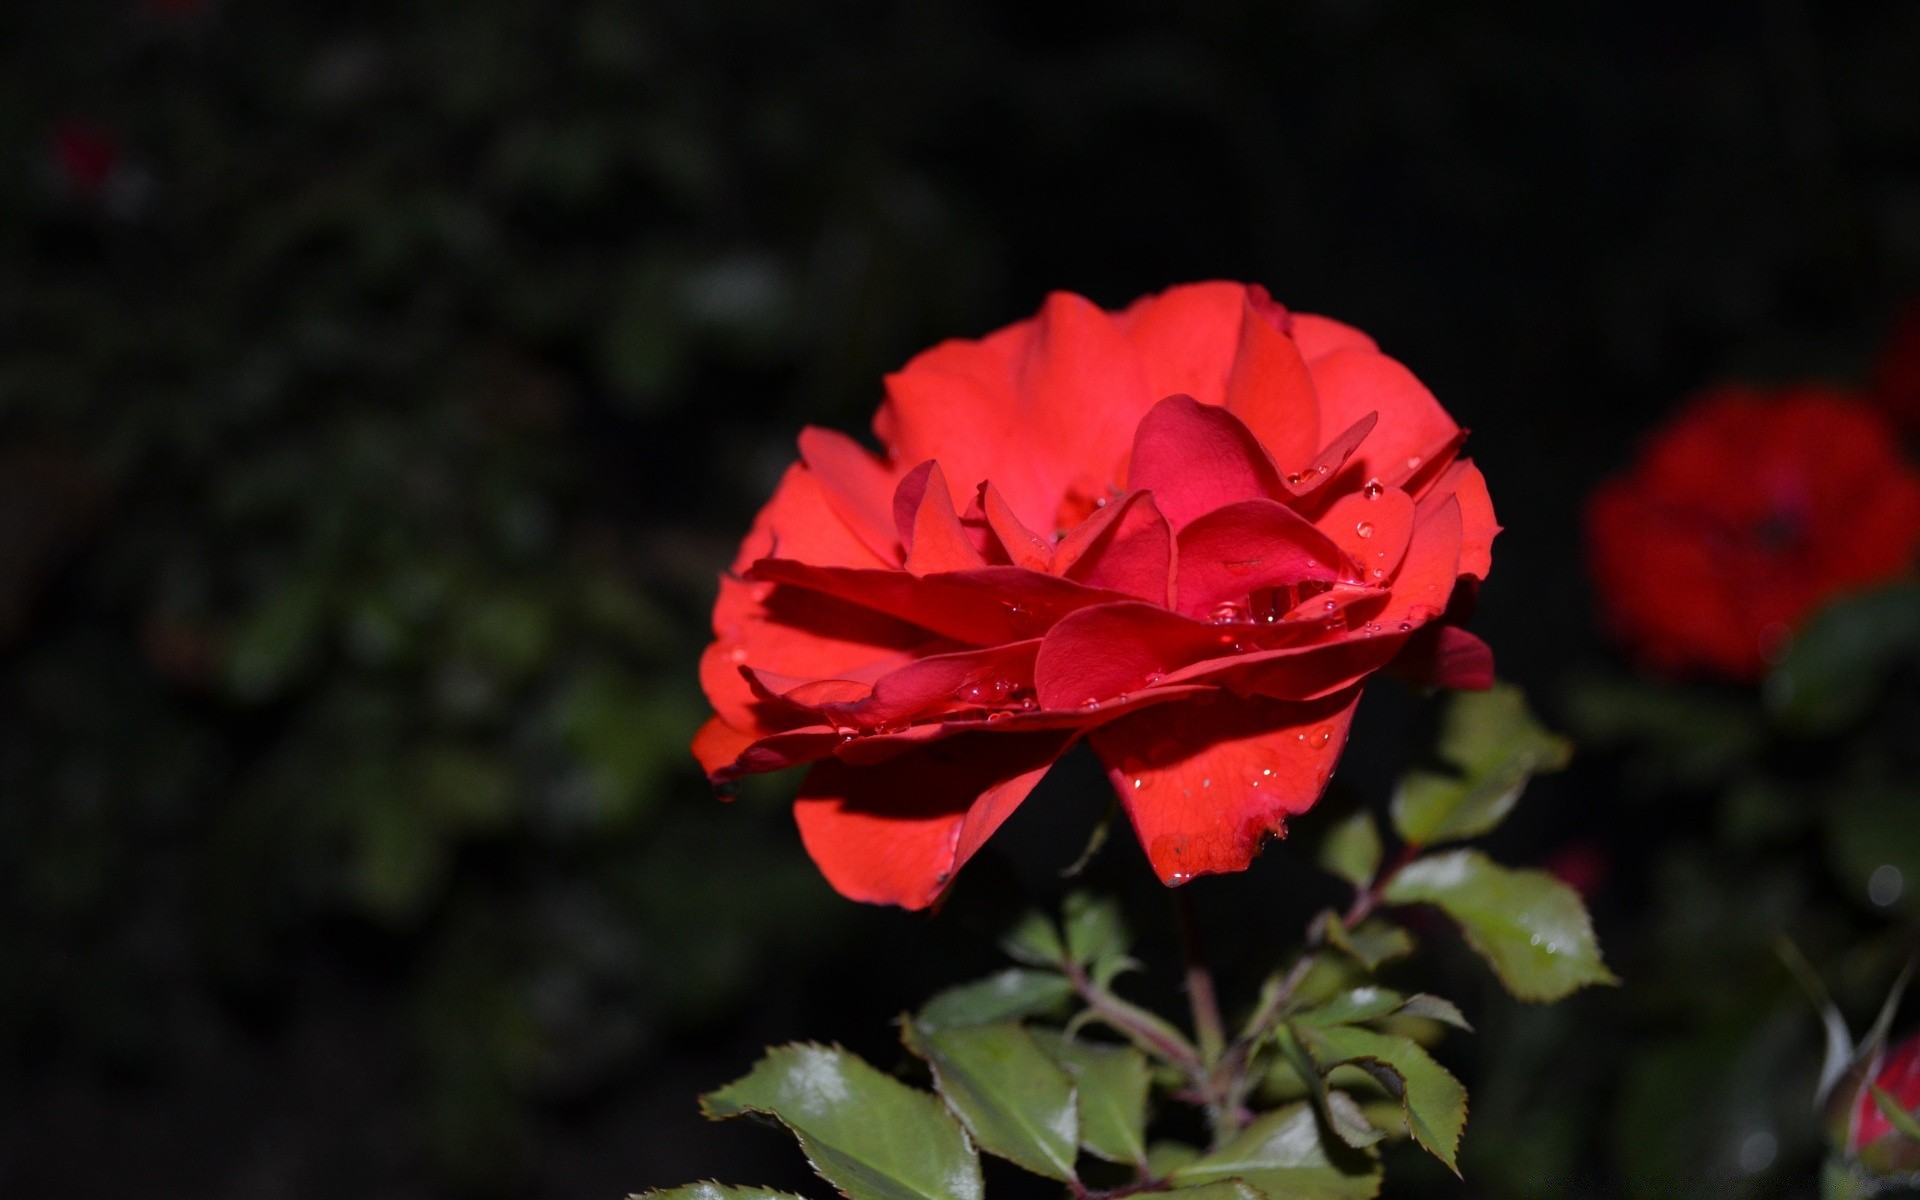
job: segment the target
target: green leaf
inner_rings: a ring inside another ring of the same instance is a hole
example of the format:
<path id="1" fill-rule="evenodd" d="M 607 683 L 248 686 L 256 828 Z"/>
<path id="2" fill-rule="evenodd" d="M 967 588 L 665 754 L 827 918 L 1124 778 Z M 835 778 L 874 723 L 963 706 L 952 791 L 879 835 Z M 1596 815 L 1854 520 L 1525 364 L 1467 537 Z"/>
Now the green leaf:
<path id="1" fill-rule="evenodd" d="M 793 1194 L 759 1187 L 727 1185 L 710 1182 L 700 1182 L 669 1189 L 659 1189 L 630 1195 L 627 1200 L 805 1200 Z"/>
<path id="2" fill-rule="evenodd" d="M 1458 850 L 1419 859 L 1402 869 L 1383 891 L 1388 904 L 1433 904 L 1448 914 L 1461 928 L 1470 945 L 1487 960 L 1512 994 L 1523 1000 L 1555 1001 L 1586 985 L 1618 982 L 1602 961 L 1587 914 L 1576 892 L 1543 871 L 1502 868 L 1476 850 Z"/>
<path id="3" fill-rule="evenodd" d="M 1382 840 L 1376 823 L 1370 811 L 1361 810 L 1342 820 L 1329 831 L 1321 845 L 1318 860 L 1325 869 L 1356 887 L 1363 887 L 1373 879 L 1382 858 Z"/>
<path id="4" fill-rule="evenodd" d="M 1786 656 L 1766 682 L 1764 696 L 1775 717 L 1783 724 L 1812 734 L 1835 731 L 1865 716 L 1884 687 L 1887 677 L 1897 665 L 1920 654 L 1920 584 L 1906 582 L 1839 600 L 1823 608 L 1797 632 Z"/>
<path id="5" fill-rule="evenodd" d="M 1571 743 L 1541 727 L 1528 708 L 1520 689 L 1504 684 L 1483 692 L 1454 693 L 1444 716 L 1437 749 L 1440 758 L 1455 770 L 1453 774 L 1415 771 L 1403 778 L 1390 806 L 1395 828 L 1410 845 L 1430 845 L 1478 836 L 1492 830 L 1508 815 L 1532 775 L 1564 768 L 1571 754 Z"/>
<path id="6" fill-rule="evenodd" d="M 1401 926 L 1373 917 L 1350 930 L 1346 930 L 1336 914 L 1329 912 L 1317 920 L 1327 943 L 1356 960 L 1369 971 L 1374 971 L 1386 963 L 1412 954 L 1415 948 L 1413 937 Z"/>
<path id="7" fill-rule="evenodd" d="M 1408 1129 L 1416 1141 L 1456 1173 L 1457 1146 L 1465 1124 L 1467 1095 L 1465 1088 L 1415 1041 L 1351 1026 L 1320 1029 L 1302 1028 L 1297 1031 L 1302 1044 L 1323 1072 L 1339 1064 L 1352 1063 L 1367 1069 L 1402 1100 Z"/>
<path id="8" fill-rule="evenodd" d="M 1406 997 L 1395 990 L 1374 986 L 1362 986 L 1344 991 L 1321 1003 L 1303 1010 L 1292 1018 L 1295 1023 L 1312 1026 L 1328 1026 L 1363 1022 L 1384 1016 L 1399 1010 L 1406 1002 Z"/>
<path id="9" fill-rule="evenodd" d="M 961 1128 L 936 1097 L 900 1083 L 843 1049 L 812 1044 L 792 1044 L 769 1051 L 747 1076 L 701 1098 L 703 1112 L 715 1120 L 750 1112 L 772 1116 L 794 1132 L 816 1173 L 854 1200 L 981 1200 L 983 1188 L 977 1155 Z"/>
<path id="10" fill-rule="evenodd" d="M 1256 1188 L 1237 1179 L 1188 1187 L 1182 1187 L 1151 1193 L 1154 1197 L 1176 1197 L 1180 1200 L 1269 1200 L 1265 1193 Z"/>
<path id="11" fill-rule="evenodd" d="M 1406 1002 L 1398 1011 L 1397 1015 L 1419 1017 L 1443 1023 L 1471 1033 L 1473 1028 L 1456 1005 L 1443 998 L 1425 993 L 1419 993 L 1409 997 Z"/>
<path id="12" fill-rule="evenodd" d="M 1131 1046 L 1098 1043 L 1069 1038 L 1053 1030 L 1033 1029 L 1033 1037 L 1075 1082 L 1078 1094 L 1080 1146 L 1090 1153 L 1111 1162 L 1142 1164 L 1146 1158 L 1145 1128 L 1152 1069 L 1145 1055 Z"/>
<path id="13" fill-rule="evenodd" d="M 1920 1143 L 1920 1122 L 1914 1114 L 1905 1109 L 1895 1097 L 1877 1084 L 1869 1084 L 1870 1091 L 1879 1109 L 1896 1131 L 1910 1139 Z"/>
<path id="14" fill-rule="evenodd" d="M 1331 1148 L 1324 1143 L 1317 1118 L 1308 1104 L 1293 1104 L 1258 1117 L 1246 1129 L 1219 1148 L 1173 1171 L 1169 1178 L 1176 1186 L 1185 1187 L 1238 1179 L 1271 1196 L 1293 1200 L 1369 1200 L 1379 1192 L 1381 1174 L 1376 1155 L 1335 1143 Z"/>
<path id="15" fill-rule="evenodd" d="M 938 1091 L 982 1149 L 1050 1179 L 1072 1181 L 1079 1139 L 1074 1083 L 1023 1027 L 1013 1021 L 929 1032 L 906 1024 L 902 1032 L 906 1047 L 930 1065 Z"/>
<path id="16" fill-rule="evenodd" d="M 1113 899 L 1075 891 L 1067 897 L 1064 906 L 1064 925 L 1067 954 L 1084 967 L 1126 956 L 1130 940 L 1119 906 Z"/>
<path id="17" fill-rule="evenodd" d="M 1328 1089 L 1325 1073 L 1315 1062 L 1291 1025 L 1283 1025 L 1275 1031 L 1275 1040 L 1284 1058 L 1305 1086 L 1308 1095 L 1325 1124 L 1347 1147 L 1366 1148 L 1379 1142 L 1385 1135 L 1373 1126 L 1350 1097 Z"/>
<path id="18" fill-rule="evenodd" d="M 1004 952 L 1017 961 L 1035 966 L 1059 966 L 1067 960 L 1067 954 L 1058 929 L 1050 917 L 1036 910 L 1023 915 L 1004 937 L 1001 944 Z"/>
<path id="19" fill-rule="evenodd" d="M 1162 1140 L 1154 1143 L 1149 1147 L 1146 1163 L 1146 1172 L 1150 1177 L 1163 1178 L 1170 1176 L 1176 1170 L 1198 1160 L 1202 1150 L 1184 1143 Z"/>
<path id="20" fill-rule="evenodd" d="M 936 1031 L 970 1025 L 977 1025 L 1030 1016 L 1055 1010 L 1073 995 L 1073 986 L 1065 977 L 1053 972 L 1017 967 L 1007 969 L 981 980 L 947 989 L 935 995 L 922 1009 L 914 1021 L 923 1030 Z"/>

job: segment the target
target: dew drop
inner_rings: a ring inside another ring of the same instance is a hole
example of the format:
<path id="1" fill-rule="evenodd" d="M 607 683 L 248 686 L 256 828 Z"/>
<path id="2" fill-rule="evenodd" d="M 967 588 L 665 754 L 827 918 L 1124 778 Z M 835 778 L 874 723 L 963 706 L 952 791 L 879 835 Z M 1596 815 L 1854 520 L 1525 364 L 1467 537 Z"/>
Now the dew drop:
<path id="1" fill-rule="evenodd" d="M 1412 628 L 1412 624 L 1407 621 L 1400 622 L 1398 627 L 1400 632 L 1409 632 Z"/>
<path id="2" fill-rule="evenodd" d="M 1410 470 L 1418 469 L 1423 460 L 1420 455 L 1410 456 L 1407 460 L 1407 468 Z"/>
<path id="3" fill-rule="evenodd" d="M 1029 711 L 1036 709 L 1039 706 L 1037 701 L 1034 697 L 1028 696 L 1023 698 L 1019 701 L 1021 709 Z"/>
<path id="4" fill-rule="evenodd" d="M 1140 777 L 1135 777 L 1132 782 L 1132 786 L 1136 791 L 1142 787 L 1143 781 Z"/>
<path id="5" fill-rule="evenodd" d="M 1247 613 L 1245 608 L 1237 603 L 1225 602 L 1217 606 L 1210 614 L 1210 621 L 1215 624 L 1224 624 L 1235 623 L 1246 619 Z"/>
<path id="6" fill-rule="evenodd" d="M 1331 612 L 1335 611 L 1338 607 L 1336 601 L 1329 599 L 1324 602 L 1324 611 Z"/>
<path id="7" fill-rule="evenodd" d="M 1315 749 L 1324 748 L 1331 740 L 1332 732 L 1329 727 L 1320 727 L 1312 732 L 1309 743 Z"/>
<path id="8" fill-rule="evenodd" d="M 737 664 L 745 661 L 748 656 L 748 651 L 744 645 L 736 645 L 729 650 L 728 657 L 730 661 Z"/>
<path id="9" fill-rule="evenodd" d="M 1356 535 L 1364 539 L 1373 537 L 1374 527 L 1372 523 L 1367 521 L 1360 521 L 1355 528 Z"/>
<path id="10" fill-rule="evenodd" d="M 1107 497 L 1096 497 L 1093 502 L 1096 509 L 1102 509 L 1106 507 L 1108 503 Z"/>
<path id="11" fill-rule="evenodd" d="M 1363 496 L 1369 500 L 1376 500 L 1384 493 L 1384 487 L 1376 477 L 1366 483 L 1362 490 Z"/>
<path id="12" fill-rule="evenodd" d="M 1320 464 L 1315 469 L 1316 473 L 1321 476 L 1325 476 L 1329 474 L 1330 470 L 1329 466 L 1325 464 Z"/>
<path id="13" fill-rule="evenodd" d="M 1285 478 L 1285 482 L 1290 486 L 1296 486 L 1301 482 L 1302 476 L 1298 473 L 1289 473 Z"/>
<path id="14" fill-rule="evenodd" d="M 987 714 L 985 719 L 990 723 L 1003 720 L 1011 715 L 1004 711 L 992 711 Z"/>
<path id="15" fill-rule="evenodd" d="M 1162 672 L 1155 671 L 1150 673 L 1146 676 L 1144 681 L 1146 685 L 1151 686 L 1157 684 L 1162 681 L 1165 677 Z"/>
<path id="16" fill-rule="evenodd" d="M 1210 789 L 1211 783 L 1211 779 L 1206 777 L 1203 781 L 1203 789 Z"/>
<path id="17" fill-rule="evenodd" d="M 1087 710 L 1095 710 L 1101 707 L 1101 699 L 1090 697 L 1082 702 L 1081 707 Z"/>
<path id="18" fill-rule="evenodd" d="M 1271 777 L 1273 773 L 1271 768 L 1266 768 L 1262 770 L 1262 777 Z"/>
<path id="19" fill-rule="evenodd" d="M 1386 576 L 1386 570 L 1377 567 L 1370 570 L 1368 573 L 1369 578 L 1376 580 L 1384 580 Z"/>

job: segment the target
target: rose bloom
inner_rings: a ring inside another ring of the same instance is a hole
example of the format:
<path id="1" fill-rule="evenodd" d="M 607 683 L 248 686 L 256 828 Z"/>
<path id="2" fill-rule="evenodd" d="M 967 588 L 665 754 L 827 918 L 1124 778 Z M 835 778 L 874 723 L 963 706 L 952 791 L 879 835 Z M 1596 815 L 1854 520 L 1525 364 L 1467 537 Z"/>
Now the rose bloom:
<path id="1" fill-rule="evenodd" d="M 1920 1145 L 1896 1131 L 1881 1109 L 1870 1089 L 1862 1087 L 1856 1103 L 1847 1140 L 1849 1152 L 1866 1157 L 1869 1166 L 1882 1171 L 1920 1169 Z M 1914 1035 L 1887 1050 L 1871 1081 L 1910 1113 L 1920 1108 L 1920 1035 Z"/>
<path id="2" fill-rule="evenodd" d="M 881 454 L 841 434 L 813 428 L 721 583 L 701 680 L 718 715 L 699 732 L 694 751 L 714 782 L 812 762 L 795 807 L 803 843 L 834 888 L 856 900 L 925 908 L 1071 745 L 1086 739 L 1101 759 L 1156 872 L 1168 883 L 1246 867 L 1266 836 L 1317 801 L 1339 757 L 1364 681 L 1386 666 L 1430 685 L 1488 686 L 1493 670 L 1486 646 L 1451 623 L 1486 572 L 1496 525 L 1482 474 L 1458 453 L 1465 435 L 1414 376 L 1348 325 L 1283 309 L 1257 287 L 1217 281 L 1175 288 L 1112 314 L 1073 294 L 1053 293 L 1036 316 L 975 341 L 946 341 L 890 376 L 873 428 Z"/>
<path id="3" fill-rule="evenodd" d="M 1758 679 L 1804 618 L 1841 593 L 1899 576 L 1911 569 L 1920 546 L 1920 477 L 1904 459 L 1883 420 L 1870 406 L 1837 389 L 1811 384 L 1772 390 L 1727 386 L 1705 392 L 1648 439 L 1634 468 L 1597 489 L 1586 508 L 1587 550 L 1603 621 L 1647 666 L 1670 674 L 1707 674 L 1740 681 Z"/>

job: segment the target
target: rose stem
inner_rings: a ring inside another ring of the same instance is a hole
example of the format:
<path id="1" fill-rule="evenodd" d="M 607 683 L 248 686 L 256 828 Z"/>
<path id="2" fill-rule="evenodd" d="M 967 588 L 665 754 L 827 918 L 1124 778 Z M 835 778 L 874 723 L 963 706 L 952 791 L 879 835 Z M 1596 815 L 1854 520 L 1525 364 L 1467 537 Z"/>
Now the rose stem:
<path id="1" fill-rule="evenodd" d="M 1186 964 L 1185 981 L 1192 1010 L 1198 1046 L 1205 1065 L 1210 1068 L 1217 1064 L 1225 1048 L 1224 1028 L 1212 974 L 1206 962 L 1197 918 L 1191 896 L 1183 886 L 1171 889 Z"/>

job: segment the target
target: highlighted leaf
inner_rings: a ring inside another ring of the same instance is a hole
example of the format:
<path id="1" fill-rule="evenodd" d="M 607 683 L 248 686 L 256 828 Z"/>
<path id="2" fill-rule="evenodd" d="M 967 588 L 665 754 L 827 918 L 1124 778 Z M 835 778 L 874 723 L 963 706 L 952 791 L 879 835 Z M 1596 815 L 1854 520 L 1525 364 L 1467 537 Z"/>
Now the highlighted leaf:
<path id="1" fill-rule="evenodd" d="M 1336 1142 L 1331 1146 L 1324 1144 L 1315 1112 L 1307 1104 L 1294 1104 L 1262 1115 L 1226 1144 L 1173 1171 L 1169 1178 L 1178 1188 L 1238 1179 L 1271 1197 L 1284 1197 L 1288 1200 L 1369 1200 L 1378 1193 L 1382 1176 L 1376 1154 L 1352 1149 Z"/>
<path id="2" fill-rule="evenodd" d="M 794 1133 L 815 1172 L 853 1200 L 981 1200 L 983 1188 L 977 1155 L 961 1128 L 936 1097 L 903 1084 L 842 1049 L 814 1044 L 792 1044 L 770 1050 L 747 1076 L 701 1098 L 703 1112 L 715 1120 L 752 1112 L 774 1117 Z"/>
<path id="3" fill-rule="evenodd" d="M 1050 1030 L 1037 1029 L 1030 1032 L 1077 1084 L 1081 1146 L 1093 1155 L 1116 1163 L 1139 1164 L 1146 1160 L 1145 1130 L 1151 1074 L 1148 1058 L 1134 1047 L 1071 1039 Z"/>
<path id="4" fill-rule="evenodd" d="M 1403 778 L 1390 807 L 1397 832 L 1410 844 L 1429 845 L 1475 837 L 1491 831 L 1508 815 L 1532 775 L 1562 769 L 1570 757 L 1572 744 L 1538 724 L 1518 688 L 1499 684 L 1488 691 L 1455 693 L 1442 721 L 1437 751 L 1455 773 L 1415 771 Z"/>
<path id="5" fill-rule="evenodd" d="M 1465 1123 L 1467 1096 L 1465 1088 L 1415 1041 L 1351 1026 L 1297 1029 L 1299 1040 L 1322 1072 L 1344 1063 L 1356 1064 L 1369 1072 L 1402 1101 L 1407 1128 L 1416 1141 L 1457 1173 L 1456 1152 Z"/>
<path id="6" fill-rule="evenodd" d="M 1358 961 L 1369 971 L 1377 970 L 1383 964 L 1412 954 L 1415 948 L 1413 937 L 1402 927 L 1380 919 L 1370 919 L 1350 930 L 1346 929 L 1336 914 L 1329 911 L 1317 918 L 1315 924 L 1319 936 L 1323 936 L 1328 944 Z"/>
<path id="7" fill-rule="evenodd" d="M 1073 995 L 1073 985 L 1063 976 L 1053 972 L 1024 968 L 1009 968 L 984 979 L 947 989 L 935 995 L 914 1020 L 923 1030 L 934 1031 L 1032 1016 L 1053 1011 Z"/>
<path id="8" fill-rule="evenodd" d="M 1118 905 L 1113 899 L 1076 891 L 1067 897 L 1064 908 L 1064 926 L 1067 952 L 1075 962 L 1089 967 L 1123 957 L 1129 948 L 1130 938 Z"/>
<path id="9" fill-rule="evenodd" d="M 1073 1166 L 1079 1143 L 1077 1108 L 1073 1082 L 1024 1028 L 1012 1021 L 925 1032 L 908 1023 L 902 1032 L 905 1046 L 931 1066 L 938 1092 L 983 1149 L 1047 1178 L 1068 1181 L 1075 1179 Z"/>
<path id="10" fill-rule="evenodd" d="M 1602 961 L 1588 915 L 1576 892 L 1544 872 L 1503 868 L 1476 850 L 1457 850 L 1416 860 L 1400 871 L 1382 892 L 1387 904 L 1433 904 L 1458 923 L 1470 945 L 1490 964 L 1511 993 L 1522 1000 L 1553 1001 L 1587 985 L 1618 982 Z"/>
<path id="11" fill-rule="evenodd" d="M 805 1200 L 797 1195 L 765 1188 L 717 1184 L 712 1182 L 700 1182 L 669 1189 L 660 1189 L 632 1195 L 627 1200 Z"/>

